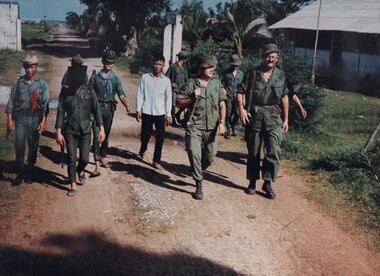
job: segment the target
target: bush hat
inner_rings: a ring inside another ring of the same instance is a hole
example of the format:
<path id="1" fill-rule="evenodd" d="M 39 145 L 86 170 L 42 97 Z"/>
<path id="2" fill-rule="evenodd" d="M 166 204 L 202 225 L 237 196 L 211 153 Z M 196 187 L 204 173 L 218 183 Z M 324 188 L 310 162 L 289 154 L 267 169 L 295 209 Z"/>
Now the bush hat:
<path id="1" fill-rule="evenodd" d="M 36 55 L 31 55 L 29 54 L 27 55 L 20 61 L 24 64 L 30 65 L 34 65 L 39 63 L 39 61 Z"/>
<path id="2" fill-rule="evenodd" d="M 214 66 L 216 66 L 218 62 L 217 61 L 213 56 L 207 55 L 205 54 L 200 57 L 199 66 L 201 68 L 208 68 Z"/>
<path id="3" fill-rule="evenodd" d="M 229 64 L 232 66 L 237 66 L 241 65 L 242 61 L 240 57 L 238 56 L 240 55 L 235 54 L 234 53 L 231 57 Z"/>
<path id="4" fill-rule="evenodd" d="M 81 56 L 79 55 L 81 54 L 77 54 L 75 55 L 69 60 L 73 63 L 82 64 L 84 62 Z"/>
<path id="5" fill-rule="evenodd" d="M 264 46 L 263 53 L 265 55 L 272 53 L 276 53 L 280 54 L 281 52 L 281 51 L 276 44 L 272 43 L 273 44 L 268 44 Z"/>
<path id="6" fill-rule="evenodd" d="M 103 60 L 109 63 L 115 63 L 117 59 L 116 53 L 112 50 L 109 50 L 105 52 L 102 57 Z"/>
<path id="7" fill-rule="evenodd" d="M 177 55 L 179 60 L 187 59 L 188 57 L 188 56 L 187 52 L 183 51 L 180 51 Z"/>

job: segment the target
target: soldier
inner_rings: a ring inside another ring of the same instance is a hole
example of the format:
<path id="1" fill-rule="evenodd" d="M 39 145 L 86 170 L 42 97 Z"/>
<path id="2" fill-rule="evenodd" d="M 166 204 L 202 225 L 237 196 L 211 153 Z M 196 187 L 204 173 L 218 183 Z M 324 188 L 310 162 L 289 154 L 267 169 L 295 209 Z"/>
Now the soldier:
<path id="1" fill-rule="evenodd" d="M 242 83 L 238 88 L 237 100 L 239 109 L 240 118 L 245 127 L 245 139 L 248 151 L 247 170 L 247 179 L 249 179 L 249 185 L 245 192 L 251 195 L 255 194 L 256 184 L 256 180 L 260 178 L 260 161 L 261 145 L 264 144 L 264 157 L 261 171 L 261 177 L 265 180 L 262 188 L 269 199 L 274 199 L 276 195 L 271 186 L 271 182 L 276 180 L 280 164 L 280 157 L 281 151 L 280 146 L 282 138 L 282 133 L 288 132 L 288 111 L 289 105 L 288 94 L 284 72 L 276 67 L 279 57 L 280 51 L 276 44 L 269 44 L 265 46 L 263 53 L 263 63 L 258 67 L 252 69 L 245 73 Z M 283 120 L 281 118 L 281 110 L 280 106 L 282 104 Z"/>
<path id="2" fill-rule="evenodd" d="M 85 66 L 83 66 L 83 60 L 80 54 L 76 54 L 70 59 L 71 65 L 65 73 L 61 83 L 62 87 L 62 89 L 70 89 L 70 84 L 69 75 L 75 75 L 75 72 L 83 70 L 87 71 L 87 67 Z M 87 84 L 88 80 L 88 77 L 86 72 L 85 76 L 86 76 L 85 80 L 85 84 Z"/>
<path id="3" fill-rule="evenodd" d="M 38 145 L 40 136 L 45 130 L 48 109 L 49 93 L 48 86 L 45 81 L 36 76 L 39 61 L 37 56 L 28 54 L 22 61 L 25 71 L 25 75 L 17 79 L 13 85 L 6 109 L 7 117 L 7 125 L 8 131 L 16 131 L 15 147 L 16 151 L 16 164 L 18 169 L 16 177 L 13 182 L 13 185 L 20 185 L 24 176 L 24 168 L 25 144 L 27 139 L 28 146 L 27 169 L 27 173 L 24 181 L 29 184 L 33 183 L 33 169 L 36 162 Z"/>
<path id="4" fill-rule="evenodd" d="M 128 114 L 130 114 L 131 110 L 128 106 L 128 102 L 123 90 L 120 78 L 116 74 L 113 70 L 114 64 L 116 61 L 117 57 L 114 51 L 110 50 L 105 50 L 102 59 L 103 68 L 96 74 L 93 74 L 90 79 L 89 84 L 94 90 L 97 95 L 100 110 L 103 120 L 106 137 L 104 142 L 100 145 L 100 144 L 97 138 L 99 133 L 99 129 L 96 124 L 93 124 L 93 151 L 96 168 L 92 175 L 93 176 L 100 176 L 100 164 L 105 168 L 109 168 L 110 166 L 106 160 L 106 156 L 108 147 L 111 128 L 117 103 L 115 99 L 115 95 L 118 95 Z"/>
<path id="5" fill-rule="evenodd" d="M 231 139 L 231 135 L 235 136 L 238 132 L 237 127 L 239 120 L 239 115 L 236 100 L 236 93 L 238 84 L 240 84 L 243 78 L 244 74 L 239 68 L 241 64 L 242 60 L 238 55 L 235 54 L 231 56 L 230 63 L 230 68 L 224 71 L 222 75 L 221 81 L 227 93 L 226 110 L 226 123 L 227 131 L 225 137 L 227 139 Z"/>
<path id="6" fill-rule="evenodd" d="M 190 80 L 186 85 L 182 87 L 177 100 L 177 107 L 182 107 L 191 106 L 192 111 L 190 116 L 186 133 L 186 147 L 191 167 L 193 177 L 196 183 L 196 190 L 192 197 L 199 200 L 203 199 L 203 193 L 202 189 L 203 175 L 202 171 L 208 168 L 212 163 L 217 152 L 217 134 L 223 134 L 225 131 L 225 124 L 226 108 L 225 104 L 226 96 L 221 82 L 217 79 L 213 78 L 213 73 L 217 62 L 212 56 L 204 55 L 200 59 L 199 66 L 200 70 L 200 74 L 198 78 Z"/>
<path id="7" fill-rule="evenodd" d="M 165 134 L 165 126 L 169 125 L 171 121 L 172 95 L 170 80 L 163 73 L 163 67 L 165 63 L 165 59 L 162 55 L 157 57 L 153 58 L 152 71 L 143 75 L 140 82 L 137 94 L 136 105 L 136 119 L 138 122 L 142 121 L 141 126 L 141 144 L 139 152 L 140 157 L 144 158 L 154 125 L 156 130 L 156 140 L 152 166 L 159 170 L 163 169 L 160 163 Z"/>
<path id="8" fill-rule="evenodd" d="M 70 196 L 75 196 L 77 192 L 76 185 L 76 173 L 78 176 L 79 182 L 83 185 L 86 181 L 84 170 L 89 161 L 89 152 L 91 140 L 91 124 L 90 115 L 94 114 L 95 122 L 99 130 L 97 138 L 100 143 L 104 141 L 105 135 L 102 117 L 100 112 L 96 94 L 91 87 L 86 85 L 86 71 L 82 68 L 75 71 L 75 74 L 69 74 L 67 79 L 68 88 L 63 87 L 59 96 L 57 115 L 55 126 L 56 130 L 56 142 L 62 146 L 66 145 L 68 156 L 68 177 L 71 185 L 67 195 Z M 77 165 L 77 149 L 79 146 L 79 160 Z"/>
<path id="9" fill-rule="evenodd" d="M 177 123 L 181 121 L 181 113 L 185 111 L 185 108 L 180 108 L 176 114 L 176 106 L 175 106 L 177 95 L 181 88 L 188 80 L 188 74 L 186 66 L 188 55 L 185 51 L 180 51 L 177 56 L 178 57 L 178 61 L 172 64 L 166 72 L 166 76 L 171 80 L 172 86 L 172 95 L 173 93 L 172 101 L 172 105 L 173 105 L 171 113 L 172 115 L 172 124 L 174 127 Z"/>

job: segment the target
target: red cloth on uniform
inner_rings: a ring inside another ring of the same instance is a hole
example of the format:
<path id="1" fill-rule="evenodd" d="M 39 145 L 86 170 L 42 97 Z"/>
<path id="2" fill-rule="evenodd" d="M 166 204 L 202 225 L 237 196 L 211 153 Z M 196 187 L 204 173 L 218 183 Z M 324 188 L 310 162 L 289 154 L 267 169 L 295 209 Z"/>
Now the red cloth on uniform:
<path id="1" fill-rule="evenodd" d="M 36 110 L 37 105 L 37 101 L 38 91 L 36 87 L 33 91 L 33 93 L 31 99 L 31 103 L 32 111 Z"/>

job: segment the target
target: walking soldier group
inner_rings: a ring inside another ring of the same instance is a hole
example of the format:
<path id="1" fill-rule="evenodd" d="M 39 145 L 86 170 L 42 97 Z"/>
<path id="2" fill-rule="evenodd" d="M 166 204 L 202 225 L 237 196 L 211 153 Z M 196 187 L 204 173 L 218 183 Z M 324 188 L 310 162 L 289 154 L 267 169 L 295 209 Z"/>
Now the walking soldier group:
<path id="1" fill-rule="evenodd" d="M 215 77 L 216 59 L 209 55 L 202 55 L 199 61 L 199 77 L 188 80 L 185 64 L 187 57 L 186 52 L 179 52 L 178 57 L 179 61 L 170 67 L 166 77 L 163 73 L 164 57 L 158 57 L 153 60 L 151 72 L 142 76 L 137 94 L 136 109 L 136 118 L 138 122 L 142 121 L 140 157 L 144 158 L 154 124 L 156 129 L 156 142 L 152 166 L 157 169 L 163 169 L 160 163 L 165 133 L 165 126 L 169 125 L 175 116 L 174 106 L 182 110 L 187 107 L 189 116 L 185 134 L 186 148 L 196 189 L 192 195 L 194 199 L 203 199 L 203 171 L 213 163 L 217 152 L 217 136 L 224 134 L 227 139 L 237 134 L 238 117 L 245 127 L 245 137 L 248 153 L 246 174 L 249 184 L 245 192 L 251 195 L 256 193 L 256 181 L 261 178 L 265 181 L 262 188 L 268 198 L 274 199 L 276 195 L 272 188 L 272 183 L 276 180 L 280 166 L 282 133 L 288 132 L 288 110 L 289 106 L 288 93 L 284 72 L 276 67 L 281 52 L 275 44 L 267 44 L 263 52 L 263 61 L 261 65 L 248 71 L 244 74 L 238 68 L 242 61 L 238 55 L 232 55 L 230 62 L 231 68 L 222 73 L 221 79 Z M 56 122 L 56 140 L 59 145 L 66 146 L 68 157 L 68 178 L 71 185 L 67 195 L 74 196 L 77 191 L 76 186 L 78 177 L 79 183 L 84 184 L 86 180 L 84 170 L 88 163 L 91 140 L 91 128 L 93 137 L 92 145 L 96 167 L 91 176 L 100 176 L 100 165 L 106 168 L 110 167 L 106 159 L 109 137 L 116 107 L 116 93 L 129 115 L 131 111 L 119 78 L 112 69 L 116 60 L 116 54 L 109 49 L 103 53 L 102 60 L 103 67 L 98 73 L 94 72 L 88 82 L 87 68 L 78 54 L 71 59 L 71 64 L 62 80 L 62 88 L 59 98 Z M 16 161 L 18 169 L 14 184 L 19 185 L 24 177 L 24 162 L 25 142 L 27 139 L 29 149 L 25 182 L 33 183 L 33 169 L 36 159 L 39 136 L 45 129 L 49 97 L 48 86 L 44 81 L 37 77 L 38 57 L 28 55 L 22 60 L 26 74 L 14 82 L 6 110 L 8 131 L 16 130 Z M 259 163 L 263 147 L 264 156 L 262 165 Z M 79 159 L 76 157 L 79 146 Z"/>

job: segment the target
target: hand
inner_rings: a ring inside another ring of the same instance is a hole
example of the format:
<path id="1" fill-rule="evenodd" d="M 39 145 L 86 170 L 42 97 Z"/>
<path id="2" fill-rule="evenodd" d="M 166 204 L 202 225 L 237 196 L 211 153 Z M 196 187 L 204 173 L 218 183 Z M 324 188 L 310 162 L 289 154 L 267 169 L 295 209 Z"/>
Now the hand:
<path id="1" fill-rule="evenodd" d="M 300 109 L 300 110 L 303 117 L 304 118 L 308 117 L 307 116 L 307 111 L 303 108 Z"/>
<path id="2" fill-rule="evenodd" d="M 196 99 L 200 97 L 201 93 L 201 92 L 200 88 L 198 88 L 194 90 L 194 94 Z"/>
<path id="3" fill-rule="evenodd" d="M 168 126 L 171 124 L 172 118 L 171 116 L 166 116 L 165 119 L 165 125 Z"/>
<path id="4" fill-rule="evenodd" d="M 101 144 L 105 139 L 106 134 L 105 136 L 105 134 L 104 127 L 101 127 L 99 132 L 98 139 Z"/>
<path id="5" fill-rule="evenodd" d="M 46 125 L 46 121 L 42 121 L 38 126 L 38 127 L 37 129 L 40 134 L 41 134 L 45 131 Z"/>
<path id="6" fill-rule="evenodd" d="M 15 129 L 15 125 L 13 121 L 14 120 L 8 120 L 7 127 L 8 131 L 14 131 Z"/>
<path id="7" fill-rule="evenodd" d="M 226 130 L 225 124 L 223 123 L 219 123 L 218 127 L 217 132 L 218 135 L 222 135 L 225 134 Z"/>
<path id="8" fill-rule="evenodd" d="M 57 144 L 61 145 L 59 146 L 64 146 L 65 144 L 65 140 L 62 134 L 60 133 L 56 133 L 56 140 Z"/>
<path id="9" fill-rule="evenodd" d="M 130 110 L 129 106 L 125 106 L 127 114 L 130 115 L 131 113 L 131 108 Z"/>
<path id="10" fill-rule="evenodd" d="M 282 132 L 285 133 L 288 131 L 288 120 L 284 120 L 282 128 Z"/>
<path id="11" fill-rule="evenodd" d="M 177 84 L 176 83 L 172 83 L 172 89 L 176 88 L 177 86 Z"/>
<path id="12" fill-rule="evenodd" d="M 140 122 L 142 117 L 142 116 L 141 112 L 136 112 L 136 118 L 137 122 Z"/>
<path id="13" fill-rule="evenodd" d="M 239 116 L 242 123 L 244 125 L 248 124 L 250 120 L 251 115 L 248 113 L 247 112 L 244 108 L 239 108 Z"/>

